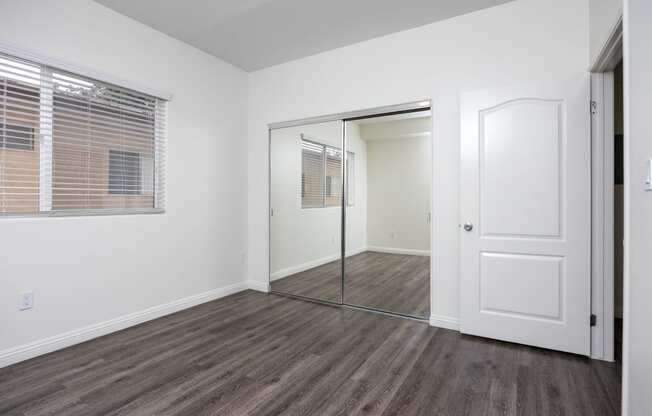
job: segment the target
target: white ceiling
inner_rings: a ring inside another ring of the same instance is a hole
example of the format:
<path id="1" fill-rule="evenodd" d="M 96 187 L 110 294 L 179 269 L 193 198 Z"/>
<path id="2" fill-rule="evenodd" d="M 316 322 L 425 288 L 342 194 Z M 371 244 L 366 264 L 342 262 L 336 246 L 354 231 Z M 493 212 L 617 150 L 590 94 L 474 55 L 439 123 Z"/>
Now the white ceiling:
<path id="1" fill-rule="evenodd" d="M 94 0 L 99 3 L 246 70 L 251 71 L 392 33 L 412 28 L 507 2 L 511 0 L 291 0 Z"/>

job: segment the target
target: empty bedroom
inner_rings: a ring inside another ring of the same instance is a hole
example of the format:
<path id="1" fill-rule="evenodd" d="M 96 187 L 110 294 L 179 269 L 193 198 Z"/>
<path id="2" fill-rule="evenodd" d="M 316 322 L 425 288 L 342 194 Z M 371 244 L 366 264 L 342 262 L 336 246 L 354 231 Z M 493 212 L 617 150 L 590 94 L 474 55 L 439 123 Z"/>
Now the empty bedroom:
<path id="1" fill-rule="evenodd" d="M 652 151 L 648 110 L 652 95 L 652 4 L 647 0 L 186 0 L 0 0 L 0 415 L 229 415 L 379 415 L 652 416 L 652 339 L 650 329 L 652 285 Z"/>

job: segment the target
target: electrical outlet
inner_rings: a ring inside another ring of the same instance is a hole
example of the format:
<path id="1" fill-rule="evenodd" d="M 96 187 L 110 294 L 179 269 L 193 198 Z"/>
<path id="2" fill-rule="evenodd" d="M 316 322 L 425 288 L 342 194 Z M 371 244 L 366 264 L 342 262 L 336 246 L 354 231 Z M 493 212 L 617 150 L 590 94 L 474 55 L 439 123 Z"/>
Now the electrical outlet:
<path id="1" fill-rule="evenodd" d="M 33 301 L 34 295 L 32 291 L 22 292 L 20 301 L 19 310 L 27 310 L 33 308 Z"/>

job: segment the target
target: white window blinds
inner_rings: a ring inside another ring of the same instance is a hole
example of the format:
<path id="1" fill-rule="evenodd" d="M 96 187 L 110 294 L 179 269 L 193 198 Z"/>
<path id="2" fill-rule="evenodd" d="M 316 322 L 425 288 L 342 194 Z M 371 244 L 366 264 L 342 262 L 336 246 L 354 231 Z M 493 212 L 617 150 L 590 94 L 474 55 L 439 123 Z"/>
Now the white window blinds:
<path id="1" fill-rule="evenodd" d="M 341 206 L 342 186 L 342 152 L 338 149 L 331 147 L 325 146 L 326 160 L 325 181 L 326 183 L 324 195 L 324 205 L 328 207 L 335 206 Z"/>
<path id="2" fill-rule="evenodd" d="M 315 141 L 304 139 L 302 134 L 301 145 L 302 168 L 301 175 L 301 208 L 317 208 L 341 206 L 342 190 L 342 151 L 338 148 L 322 144 Z M 346 185 L 348 206 L 354 205 L 353 185 L 355 180 L 354 161 L 354 156 L 353 152 L 347 152 L 347 181 Z"/>
<path id="3" fill-rule="evenodd" d="M 152 96 L 4 54 L 0 54 L 0 214 L 67 214 L 157 212 L 164 210 L 165 194 L 165 155 L 166 101 Z"/>
<path id="4" fill-rule="evenodd" d="M 301 140 L 302 154 L 302 166 L 301 189 L 301 194 L 302 208 L 309 208 L 322 207 L 324 201 L 323 197 L 324 177 L 324 148 L 322 145 L 310 142 L 311 141 Z"/>

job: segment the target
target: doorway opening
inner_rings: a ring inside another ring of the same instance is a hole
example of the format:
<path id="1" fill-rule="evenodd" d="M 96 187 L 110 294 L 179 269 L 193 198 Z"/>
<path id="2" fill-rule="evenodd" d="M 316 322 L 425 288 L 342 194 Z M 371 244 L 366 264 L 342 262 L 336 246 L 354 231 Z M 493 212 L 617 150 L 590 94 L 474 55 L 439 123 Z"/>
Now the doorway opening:
<path id="1" fill-rule="evenodd" d="M 614 281 L 613 285 L 614 291 L 614 360 L 622 364 L 623 304 L 623 265 L 624 221 L 624 116 L 623 105 L 624 92 L 623 81 L 623 63 L 621 59 L 614 70 L 614 104 L 613 108 L 614 126 L 613 153 L 614 160 L 613 191 L 613 249 Z"/>
<path id="2" fill-rule="evenodd" d="M 625 198 L 624 179 L 624 111 L 623 107 L 624 97 L 623 69 L 622 26 L 622 20 L 615 27 L 592 68 L 591 77 L 591 124 L 592 158 L 592 312 L 591 358 L 620 363 L 622 359 L 623 343 L 623 311 L 624 299 L 623 286 L 624 202 Z"/>

